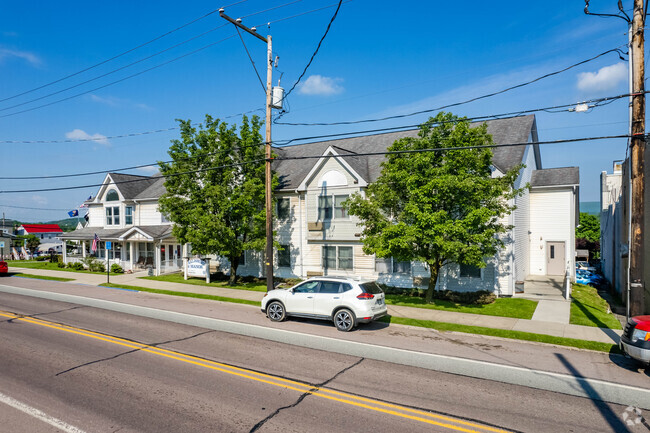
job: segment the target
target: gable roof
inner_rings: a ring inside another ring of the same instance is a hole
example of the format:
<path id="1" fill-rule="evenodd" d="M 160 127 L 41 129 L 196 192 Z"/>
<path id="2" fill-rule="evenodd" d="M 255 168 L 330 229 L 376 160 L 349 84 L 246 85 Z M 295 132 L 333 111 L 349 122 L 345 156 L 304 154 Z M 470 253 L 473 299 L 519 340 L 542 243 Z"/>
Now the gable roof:
<path id="1" fill-rule="evenodd" d="M 322 156 L 329 147 L 334 148 L 340 155 L 360 153 L 385 152 L 396 140 L 406 137 L 417 137 L 419 130 L 418 129 L 364 136 L 289 146 L 274 150 L 280 158 L 291 157 Z M 492 135 L 495 144 L 527 143 L 532 135 L 533 142 L 537 140 L 535 115 L 522 116 L 472 123 L 471 128 L 487 123 L 488 133 Z M 301 159 L 281 160 L 273 162 L 273 168 L 278 174 L 280 182 L 279 189 L 297 189 L 313 168 L 315 162 L 307 163 Z M 381 172 L 381 164 L 385 159 L 385 155 L 369 155 L 356 157 L 346 157 L 345 161 L 361 176 L 369 183 L 375 182 Z M 493 148 L 493 165 L 504 173 L 521 163 L 525 153 L 526 145 Z M 538 145 L 534 145 L 535 156 L 541 168 L 541 161 Z"/>
<path id="2" fill-rule="evenodd" d="M 124 199 L 133 199 L 150 186 L 156 182 L 157 178 L 148 176 L 134 175 L 118 173 L 109 173 L 109 175 L 115 183 L 115 187 L 119 190 Z"/>
<path id="3" fill-rule="evenodd" d="M 62 229 L 60 228 L 58 224 L 23 224 L 22 227 L 26 233 L 30 234 L 39 233 L 63 233 Z"/>
<path id="4" fill-rule="evenodd" d="M 579 167 L 563 167 L 559 168 L 554 168 L 538 170 L 533 170 L 530 183 L 531 187 L 554 186 L 570 186 L 579 185 Z"/>
<path id="5" fill-rule="evenodd" d="M 158 174 L 152 177 L 154 180 L 150 185 L 139 193 L 135 198 L 138 199 L 156 199 L 166 192 L 166 190 L 164 186 L 165 178 Z"/>

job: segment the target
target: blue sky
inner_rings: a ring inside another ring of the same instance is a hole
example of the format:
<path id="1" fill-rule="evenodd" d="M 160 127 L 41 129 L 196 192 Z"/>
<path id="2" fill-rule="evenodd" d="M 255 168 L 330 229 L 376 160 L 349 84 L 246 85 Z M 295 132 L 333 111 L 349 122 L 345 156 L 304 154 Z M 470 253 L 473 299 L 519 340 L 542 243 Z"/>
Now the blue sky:
<path id="1" fill-rule="evenodd" d="M 560 69 L 616 47 L 626 50 L 627 30 L 625 21 L 584 15 L 582 1 L 513 2 L 394 2 L 354 0 L 344 3 L 324 43 L 301 84 L 287 99 L 291 111 L 281 119 L 287 122 L 333 122 L 381 117 L 427 109 L 496 91 Z M 174 48 L 169 48 L 226 23 L 216 13 L 90 70 L 41 89 L 0 102 L 0 141 L 55 141 L 95 137 L 99 141 L 63 143 L 2 143 L 2 177 L 54 175 L 123 168 L 166 160 L 170 140 L 178 137 L 178 130 L 141 135 L 137 133 L 176 127 L 175 118 L 201 121 L 206 113 L 238 124 L 241 113 L 264 108 L 264 94 L 242 44 L 232 25 L 224 26 Z M 8 98 L 70 75 L 131 49 L 202 16 L 221 5 L 209 1 L 175 2 L 164 1 L 64 2 L 8 2 L 0 16 L 0 99 Z M 303 70 L 336 8 L 332 7 L 290 18 L 299 14 L 332 5 L 336 0 L 247 0 L 226 8 L 227 14 L 272 35 L 274 52 L 281 58 L 273 79 L 275 85 L 282 72 L 282 87 L 290 88 Z M 627 63 L 610 53 L 584 65 L 504 94 L 451 109 L 456 115 L 479 116 L 562 105 L 627 92 Z M 611 170 L 612 161 L 625 158 L 625 138 L 541 146 L 543 167 L 580 166 L 581 201 L 599 201 L 599 173 Z M 536 112 L 540 141 L 625 134 L 629 127 L 626 98 L 586 112 Z M 60 219 L 97 191 L 96 186 L 67 191 L 0 194 L 0 209 L 7 217 L 31 222 Z M 350 126 L 273 126 L 273 140 L 415 124 L 427 119 L 426 114 L 392 121 Z M 44 180 L 0 180 L 0 191 L 100 184 L 104 175 Z M 244 33 L 243 37 L 264 81 L 266 44 Z M 616 2 L 591 1 L 591 11 L 615 13 Z M 86 94 L 23 113 L 12 114 L 79 94 Z M 213 43 L 210 47 L 158 67 L 164 63 Z M 132 174 L 152 174 L 150 169 L 132 170 Z M 104 138 L 128 134 L 137 134 L 126 138 Z M 125 77 L 156 67 L 133 78 Z"/>

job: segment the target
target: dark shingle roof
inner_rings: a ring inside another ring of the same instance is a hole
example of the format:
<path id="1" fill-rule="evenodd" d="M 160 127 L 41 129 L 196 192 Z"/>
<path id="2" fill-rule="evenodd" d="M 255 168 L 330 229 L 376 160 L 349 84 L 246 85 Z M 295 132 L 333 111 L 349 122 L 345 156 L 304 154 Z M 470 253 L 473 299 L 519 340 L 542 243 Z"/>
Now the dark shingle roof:
<path id="1" fill-rule="evenodd" d="M 563 167 L 561 168 L 553 168 L 533 171 L 530 183 L 532 187 L 541 186 L 558 186 L 579 185 L 579 167 Z"/>
<path id="2" fill-rule="evenodd" d="M 331 146 L 339 154 L 380 152 L 384 151 L 398 139 L 417 136 L 419 130 L 404 131 L 319 142 L 284 147 L 276 150 L 278 157 L 290 157 L 321 156 Z M 487 121 L 488 131 L 492 136 L 495 144 L 527 143 L 535 127 L 535 115 L 517 117 Z M 299 160 L 283 160 L 274 162 L 273 168 L 278 174 L 280 178 L 280 189 L 296 189 L 302 182 L 312 169 L 318 159 Z M 378 177 L 381 171 L 381 164 L 386 158 L 382 155 L 372 155 L 370 156 L 350 157 L 344 158 L 352 168 L 369 183 L 374 182 Z M 506 172 L 522 162 L 526 146 L 513 146 L 494 148 L 493 164 L 501 171 Z M 475 127 L 484 122 L 476 122 L 471 125 Z"/>
<path id="3" fill-rule="evenodd" d="M 134 198 L 154 183 L 158 179 L 153 177 L 147 176 L 132 175 L 119 173 L 109 173 L 123 197 L 128 200 Z"/>
<path id="4" fill-rule="evenodd" d="M 134 198 L 138 199 L 156 199 L 166 192 L 164 185 L 165 180 L 164 177 L 158 175 L 155 177 L 155 181 L 149 186 L 141 192 Z"/>
<path id="5" fill-rule="evenodd" d="M 135 227 L 147 234 L 155 239 L 162 239 L 171 237 L 172 225 L 167 224 L 165 225 L 143 226 L 135 226 L 126 228 L 114 229 L 107 229 L 100 227 L 86 227 L 66 233 L 59 237 L 62 239 L 87 240 L 93 240 L 96 233 L 102 241 L 107 240 L 117 240 L 125 233 Z"/>

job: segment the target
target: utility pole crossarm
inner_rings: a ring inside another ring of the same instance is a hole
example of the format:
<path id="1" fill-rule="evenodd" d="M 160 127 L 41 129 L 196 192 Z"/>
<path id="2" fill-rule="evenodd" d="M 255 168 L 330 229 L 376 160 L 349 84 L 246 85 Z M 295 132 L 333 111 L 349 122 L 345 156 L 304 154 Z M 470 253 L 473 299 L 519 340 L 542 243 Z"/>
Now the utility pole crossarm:
<path id="1" fill-rule="evenodd" d="M 234 19 L 230 17 L 224 13 L 224 9 L 223 8 L 219 10 L 220 16 L 233 24 L 238 27 L 261 40 L 266 43 L 268 43 L 267 38 L 257 33 L 255 27 L 249 28 L 241 24 L 241 19 Z"/>

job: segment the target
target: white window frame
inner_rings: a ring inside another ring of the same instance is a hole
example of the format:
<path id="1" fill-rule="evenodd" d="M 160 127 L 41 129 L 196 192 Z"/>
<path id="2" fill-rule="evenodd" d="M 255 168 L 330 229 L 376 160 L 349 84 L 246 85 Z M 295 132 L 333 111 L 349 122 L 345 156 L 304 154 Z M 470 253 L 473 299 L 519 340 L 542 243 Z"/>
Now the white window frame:
<path id="1" fill-rule="evenodd" d="M 126 226 L 127 225 L 133 225 L 134 211 L 134 206 L 125 206 L 124 221 Z M 126 219 L 130 217 L 131 221 L 129 223 Z M 130 216 L 128 213 L 129 208 L 131 211 Z"/>
<path id="2" fill-rule="evenodd" d="M 289 197 L 280 197 L 277 199 L 276 206 L 276 212 L 279 221 L 286 221 L 290 219 L 291 215 L 291 202 Z M 280 216 L 280 203 L 284 201 L 288 202 L 287 203 L 287 213 L 285 217 Z"/>
<path id="3" fill-rule="evenodd" d="M 120 224 L 120 207 L 119 205 L 117 206 L 105 206 L 106 221 L 106 225 L 111 226 L 119 226 Z M 117 209 L 117 215 L 116 216 L 115 209 L 116 211 Z M 110 218 L 109 215 L 109 210 L 110 212 Z M 116 217 L 117 216 L 117 220 L 116 222 Z"/>
<path id="4" fill-rule="evenodd" d="M 342 206 L 338 207 L 336 205 L 336 201 L 337 197 L 346 197 L 343 201 L 347 200 L 350 196 L 350 194 L 329 194 L 321 195 L 317 196 L 317 204 L 318 220 L 324 221 L 335 220 L 349 220 L 350 217 L 346 209 Z M 321 201 L 328 200 L 330 205 L 326 207 L 321 207 Z M 344 216 L 337 216 L 337 209 L 340 209 Z M 322 217 L 322 213 L 330 213 L 330 218 L 323 216 Z"/>
<path id="5" fill-rule="evenodd" d="M 291 267 L 291 247 L 290 243 L 285 245 L 280 245 L 283 249 L 282 251 L 278 250 L 278 267 L 289 268 Z M 280 255 L 281 253 L 286 254 L 288 254 L 288 264 L 281 264 L 280 261 Z"/>
<path id="6" fill-rule="evenodd" d="M 321 265 L 323 269 L 334 270 L 353 271 L 355 262 L 354 257 L 354 247 L 350 245 L 323 245 L 321 249 Z M 340 248 L 350 248 L 352 252 L 350 259 L 351 259 L 351 268 L 340 268 Z M 328 267 L 325 262 L 326 258 L 326 253 L 325 255 L 326 248 L 334 248 L 335 252 L 335 267 Z"/>

